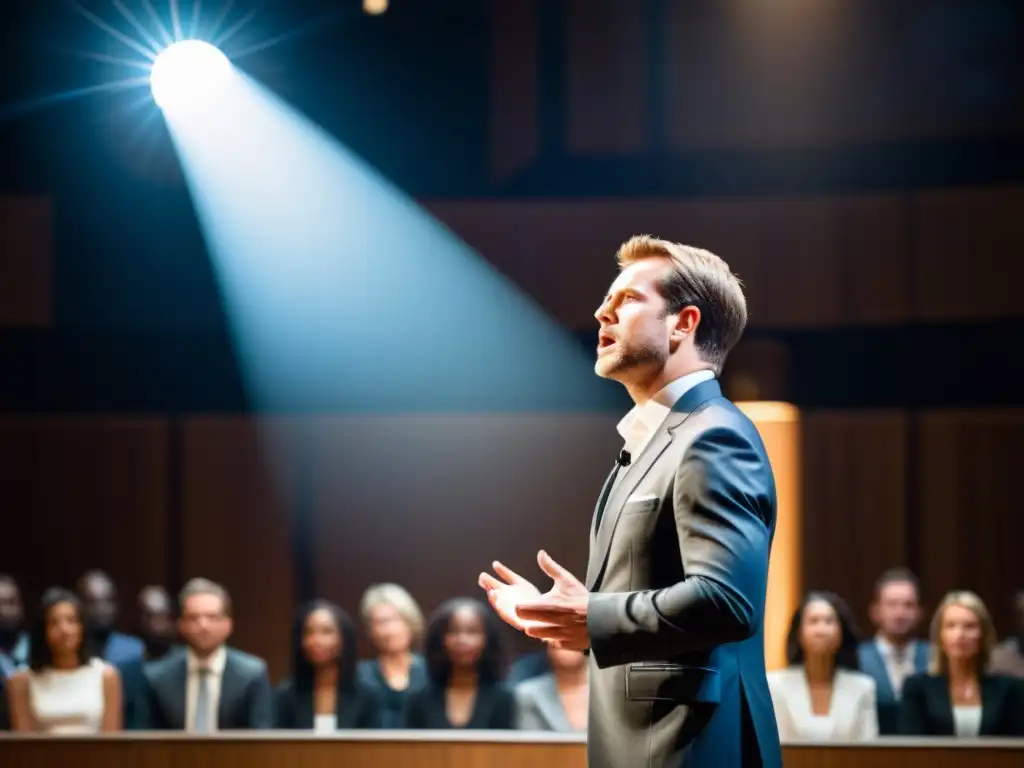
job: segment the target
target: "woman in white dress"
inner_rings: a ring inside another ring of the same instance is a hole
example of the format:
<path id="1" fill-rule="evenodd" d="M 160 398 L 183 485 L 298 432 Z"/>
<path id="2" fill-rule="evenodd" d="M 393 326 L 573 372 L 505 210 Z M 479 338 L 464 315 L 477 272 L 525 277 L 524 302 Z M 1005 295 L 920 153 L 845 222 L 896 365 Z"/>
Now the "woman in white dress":
<path id="1" fill-rule="evenodd" d="M 781 740 L 783 744 L 804 741 L 863 741 L 877 737 L 876 687 L 873 678 L 857 671 L 857 637 L 852 615 L 844 602 L 836 595 L 826 592 L 810 592 L 793 617 L 788 636 L 788 668 L 769 672 L 768 678 Z"/>
<path id="2" fill-rule="evenodd" d="M 91 655 L 85 643 L 82 606 L 74 594 L 64 589 L 50 588 L 43 597 L 39 613 L 30 637 L 28 669 L 20 669 L 8 680 L 7 692 L 12 730 L 20 732 L 36 732 L 54 735 L 77 735 L 122 730 L 121 682 L 116 668 Z"/>

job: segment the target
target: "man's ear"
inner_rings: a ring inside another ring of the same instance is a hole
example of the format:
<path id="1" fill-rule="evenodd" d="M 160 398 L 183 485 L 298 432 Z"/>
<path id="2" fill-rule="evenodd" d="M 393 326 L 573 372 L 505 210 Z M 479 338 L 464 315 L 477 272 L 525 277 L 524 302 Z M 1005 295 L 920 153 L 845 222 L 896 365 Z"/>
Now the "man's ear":
<path id="1" fill-rule="evenodd" d="M 678 315 L 678 318 L 673 330 L 673 336 L 677 335 L 681 337 L 693 335 L 698 327 L 701 317 L 700 310 L 696 307 L 691 305 L 683 308 Z"/>

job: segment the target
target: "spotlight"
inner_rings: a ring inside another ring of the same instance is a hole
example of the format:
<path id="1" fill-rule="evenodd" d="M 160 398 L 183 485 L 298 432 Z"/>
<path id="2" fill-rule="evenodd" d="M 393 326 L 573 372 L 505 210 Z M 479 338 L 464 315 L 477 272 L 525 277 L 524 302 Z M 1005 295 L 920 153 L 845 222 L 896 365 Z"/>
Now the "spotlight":
<path id="1" fill-rule="evenodd" d="M 389 3 L 388 0 L 363 0 L 363 9 L 366 14 L 373 15 L 382 15 L 388 8 Z"/>
<path id="2" fill-rule="evenodd" d="M 150 82 L 154 100 L 161 109 L 167 110 L 194 106 L 209 102 L 232 76 L 232 65 L 225 55 L 213 45 L 199 40 L 185 40 L 170 45 L 158 55 L 151 69 Z"/>

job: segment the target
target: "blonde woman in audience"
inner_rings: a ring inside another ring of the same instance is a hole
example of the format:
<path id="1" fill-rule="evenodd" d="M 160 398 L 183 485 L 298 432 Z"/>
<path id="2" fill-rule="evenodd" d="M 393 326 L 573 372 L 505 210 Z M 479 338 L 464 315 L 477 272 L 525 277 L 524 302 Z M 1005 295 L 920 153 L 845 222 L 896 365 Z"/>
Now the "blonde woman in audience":
<path id="1" fill-rule="evenodd" d="M 1024 693 L 1021 682 L 1011 677 L 985 673 L 996 641 L 994 625 L 982 600 L 971 591 L 955 591 L 946 595 L 936 611 L 931 624 L 931 656 L 928 673 L 910 677 L 904 684 L 900 715 L 900 730 L 904 735 L 974 737 L 981 736 L 1024 737 Z"/>
<path id="2" fill-rule="evenodd" d="M 782 743 L 805 741 L 863 741 L 878 737 L 875 682 L 871 677 L 857 671 L 857 652 L 858 640 L 851 613 L 840 597 L 828 592 L 811 592 L 804 599 L 791 621 L 787 645 L 789 668 L 768 672 L 768 680 Z"/>
<path id="3" fill-rule="evenodd" d="M 517 704 L 517 729 L 529 731 L 585 732 L 587 724 L 589 687 L 588 682 L 588 660 L 582 652 L 555 648 L 549 644 L 546 653 L 551 672 L 521 682 L 513 688 Z"/>
<path id="4" fill-rule="evenodd" d="M 12 730 L 23 732 L 41 732 L 53 735 L 78 735 L 122 730 L 121 682 L 116 668 L 91 654 L 85 639 L 82 605 L 73 592 L 53 587 L 43 596 L 38 617 L 29 639 L 29 668 L 15 673 L 8 681 L 7 692 Z"/>
<path id="5" fill-rule="evenodd" d="M 423 687 L 427 680 L 426 663 L 415 651 L 423 635 L 424 619 L 418 604 L 404 588 L 394 583 L 374 584 L 366 590 L 361 600 L 360 614 L 376 654 L 376 658 L 360 661 L 357 670 L 357 680 L 364 689 L 375 692 L 383 705 L 382 725 L 386 728 L 400 727 L 406 697 L 411 692 Z"/>

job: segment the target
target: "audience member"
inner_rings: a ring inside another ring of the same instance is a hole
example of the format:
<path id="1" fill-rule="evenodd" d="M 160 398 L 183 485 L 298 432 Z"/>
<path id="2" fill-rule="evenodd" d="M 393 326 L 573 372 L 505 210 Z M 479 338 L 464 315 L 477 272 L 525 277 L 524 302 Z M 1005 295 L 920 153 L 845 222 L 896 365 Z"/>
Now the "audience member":
<path id="1" fill-rule="evenodd" d="M 870 611 L 871 619 L 876 628 L 875 638 L 862 642 L 858 650 L 860 670 L 875 679 L 879 730 L 881 735 L 892 735 L 899 732 L 899 712 L 902 687 L 906 677 L 927 671 L 929 652 L 928 643 L 914 637 L 921 618 L 920 591 L 917 577 L 906 568 L 896 568 L 883 573 L 875 583 L 874 596 Z"/>
<path id="2" fill-rule="evenodd" d="M 293 655 L 292 668 L 293 677 L 283 682 L 275 692 L 274 727 L 280 729 L 311 729 L 319 733 L 327 733 L 342 729 L 378 728 L 382 726 L 383 704 L 376 693 L 359 685 L 356 676 L 356 631 L 354 623 L 347 613 L 337 606 L 324 600 L 316 600 L 300 611 L 295 621 L 292 636 Z"/>
<path id="3" fill-rule="evenodd" d="M 517 729 L 531 731 L 586 732 L 589 702 L 588 663 L 586 656 L 581 652 L 559 649 L 549 645 L 546 650 L 547 666 L 551 671 L 540 676 L 530 678 L 516 685 L 514 689 L 517 707 Z"/>
<path id="4" fill-rule="evenodd" d="M 1015 624 L 1011 635 L 993 650 L 991 662 L 989 671 L 993 674 L 1003 674 L 1019 678 L 1024 678 L 1024 588 L 1017 592 L 1014 601 L 1014 620 Z"/>
<path id="5" fill-rule="evenodd" d="M 877 738 L 878 732 L 874 682 L 872 678 L 857 671 L 857 637 L 851 611 L 838 596 L 827 592 L 811 592 L 804 599 L 791 621 L 787 642 L 788 668 L 769 672 L 769 684 L 782 744 L 803 741 L 862 741 Z"/>
<path id="6" fill-rule="evenodd" d="M 551 673 L 551 669 L 548 654 L 542 650 L 523 655 L 512 663 L 506 676 L 506 685 L 515 686 L 525 681 Z"/>
<path id="7" fill-rule="evenodd" d="M 367 690 L 375 691 L 383 703 L 383 728 L 400 728 L 406 698 L 409 692 L 423 687 L 427 680 L 427 671 L 423 658 L 414 651 L 422 639 L 424 619 L 418 604 L 404 588 L 396 584 L 374 584 L 364 592 L 360 607 L 360 614 L 376 654 L 375 658 L 358 662 L 357 678 L 361 686 Z"/>
<path id="8" fill-rule="evenodd" d="M 3 680 L 11 675 L 19 667 L 27 664 L 29 639 L 23 627 L 24 619 L 22 597 L 17 583 L 12 576 L 0 574 L 0 688 L 3 684 Z"/>
<path id="9" fill-rule="evenodd" d="M 272 694 L 265 661 L 225 645 L 233 629 L 230 597 L 223 587 L 205 579 L 193 579 L 186 584 L 179 597 L 180 618 L 178 627 L 188 647 L 173 652 L 146 667 L 147 694 L 143 715 L 147 728 L 181 730 L 207 734 L 219 730 L 266 729 L 272 727 Z"/>
<path id="10" fill-rule="evenodd" d="M 104 659 L 110 663 L 119 666 L 127 662 L 141 658 L 144 651 L 143 643 L 139 638 L 118 632 L 114 629 L 118 616 L 118 603 L 116 586 L 110 577 L 105 572 L 98 570 L 90 570 L 80 578 L 77 587 L 78 595 L 84 605 L 87 631 L 90 646 Z"/>
<path id="11" fill-rule="evenodd" d="M 16 672 L 8 681 L 7 696 L 13 730 L 23 732 L 41 732 L 53 735 L 68 735 L 120 730 L 122 720 L 121 685 L 117 669 L 91 654 L 85 630 L 82 605 L 74 594 L 64 589 L 52 588 L 45 593 L 30 635 L 28 669 Z"/>
<path id="12" fill-rule="evenodd" d="M 966 590 L 946 594 L 931 622 L 931 655 L 928 673 L 912 676 L 904 684 L 900 715 L 901 733 L 918 736 L 956 736 L 960 737 L 997 736 L 1007 737 L 1024 736 L 1024 692 L 1020 681 L 1011 677 L 986 674 L 986 669 L 995 641 L 995 630 L 986 606 L 977 595 Z"/>
<path id="13" fill-rule="evenodd" d="M 165 588 L 158 586 L 147 586 L 141 590 L 138 598 L 140 635 L 144 648 L 142 657 L 119 664 L 124 694 L 124 721 L 126 729 L 141 729 L 145 727 L 145 701 L 147 689 L 144 668 L 146 664 L 164 657 L 169 653 L 178 635 L 172 609 L 172 600 Z"/>
<path id="14" fill-rule="evenodd" d="M 426 632 L 426 660 L 428 671 L 428 682 L 424 687 L 408 694 L 403 726 L 413 729 L 512 729 L 515 724 L 515 706 L 513 694 L 502 682 L 502 651 L 498 628 L 490 610 L 479 601 L 467 598 L 459 598 L 446 602 L 434 613 Z"/>

